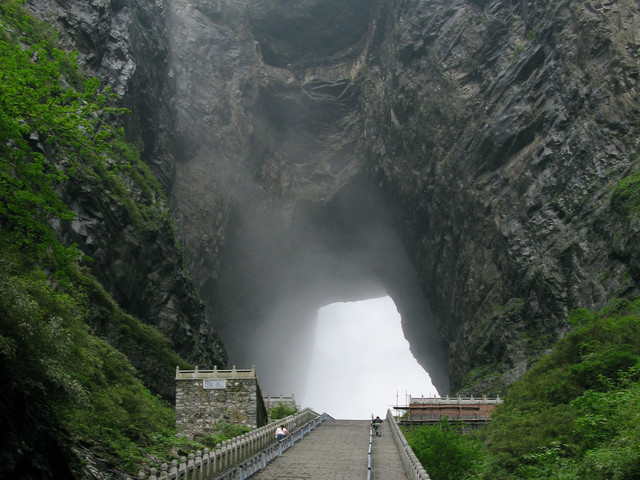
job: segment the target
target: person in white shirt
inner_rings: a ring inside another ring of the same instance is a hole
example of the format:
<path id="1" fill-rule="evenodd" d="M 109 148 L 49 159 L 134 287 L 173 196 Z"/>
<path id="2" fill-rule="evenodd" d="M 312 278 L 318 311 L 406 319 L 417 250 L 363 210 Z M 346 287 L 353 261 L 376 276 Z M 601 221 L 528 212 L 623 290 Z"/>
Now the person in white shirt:
<path id="1" fill-rule="evenodd" d="M 283 426 L 279 426 L 275 431 L 275 438 L 279 441 L 280 441 L 286 437 L 289 433 L 287 429 Z"/>

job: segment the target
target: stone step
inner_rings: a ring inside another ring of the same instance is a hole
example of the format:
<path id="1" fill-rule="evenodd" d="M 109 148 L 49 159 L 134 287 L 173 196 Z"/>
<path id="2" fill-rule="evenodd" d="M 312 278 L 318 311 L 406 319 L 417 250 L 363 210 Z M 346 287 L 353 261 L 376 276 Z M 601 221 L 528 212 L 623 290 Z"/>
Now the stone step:
<path id="1" fill-rule="evenodd" d="M 373 436 L 373 445 L 372 480 L 398 480 L 407 479 L 396 444 L 391 433 L 387 428 L 385 422 L 380 429 L 380 436 Z"/>
<path id="2" fill-rule="evenodd" d="M 355 480 L 367 478 L 369 435 L 369 421 L 345 420 L 327 420 L 273 462 L 264 470 L 251 477 L 254 480 L 340 480 L 344 479 Z M 403 480 L 407 478 L 402 469 L 398 453 L 390 433 L 383 431 L 382 437 L 374 437 L 373 456 L 373 475 L 374 480 L 383 479 Z M 379 457 L 380 466 L 376 466 L 376 461 Z"/>

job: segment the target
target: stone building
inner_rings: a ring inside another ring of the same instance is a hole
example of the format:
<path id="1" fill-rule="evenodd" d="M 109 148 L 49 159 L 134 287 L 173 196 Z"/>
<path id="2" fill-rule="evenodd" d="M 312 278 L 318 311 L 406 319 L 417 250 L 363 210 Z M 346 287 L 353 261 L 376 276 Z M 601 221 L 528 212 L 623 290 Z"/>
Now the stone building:
<path id="1" fill-rule="evenodd" d="M 197 370 L 181 370 L 176 367 L 176 429 L 179 435 L 193 439 L 214 433 L 217 422 L 223 421 L 234 424 L 241 424 L 256 428 L 267 424 L 267 412 L 254 368 L 247 370 L 237 370 L 234 365 L 233 370 Z"/>

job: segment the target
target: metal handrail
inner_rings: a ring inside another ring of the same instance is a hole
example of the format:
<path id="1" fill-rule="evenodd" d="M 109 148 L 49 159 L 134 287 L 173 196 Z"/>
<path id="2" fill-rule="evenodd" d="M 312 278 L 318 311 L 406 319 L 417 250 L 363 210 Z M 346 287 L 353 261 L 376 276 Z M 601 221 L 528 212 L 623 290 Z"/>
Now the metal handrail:
<path id="1" fill-rule="evenodd" d="M 374 426 L 370 425 L 369 435 L 368 458 L 367 480 L 371 480 L 372 478 L 372 474 L 373 452 L 373 427 Z"/>
<path id="2" fill-rule="evenodd" d="M 266 468 L 268 464 L 277 458 L 290 448 L 324 421 L 333 418 L 327 414 L 323 413 L 293 432 L 283 440 L 273 442 L 261 451 L 228 470 L 221 475 L 213 478 L 216 480 L 244 480 L 256 473 Z"/>
<path id="3" fill-rule="evenodd" d="M 159 470 L 155 467 L 149 469 L 149 474 L 142 471 L 136 476 L 140 480 L 204 480 L 211 479 L 249 457 L 270 447 L 273 442 L 275 431 L 280 425 L 293 432 L 299 424 L 307 425 L 327 414 L 320 415 L 310 409 L 306 408 L 296 414 L 281 419 L 218 445 L 214 451 L 207 449 L 193 453 L 186 457 L 181 457 L 180 461 L 174 460 L 169 464 L 163 464 Z"/>

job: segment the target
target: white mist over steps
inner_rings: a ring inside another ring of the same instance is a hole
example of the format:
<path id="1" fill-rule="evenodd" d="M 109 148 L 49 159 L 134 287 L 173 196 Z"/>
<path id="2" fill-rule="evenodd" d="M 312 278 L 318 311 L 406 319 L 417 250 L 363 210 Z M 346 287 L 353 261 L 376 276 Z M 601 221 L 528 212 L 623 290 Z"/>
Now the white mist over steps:
<path id="1" fill-rule="evenodd" d="M 397 404 L 406 405 L 406 395 L 419 396 L 438 396 L 429 376 L 412 355 L 401 328 L 400 316 L 392 299 L 387 296 L 358 302 L 335 303 L 319 309 L 315 338 L 306 391 L 303 397 L 298 400 L 301 405 L 340 419 L 370 419 L 371 415 L 384 417 L 387 409 Z"/>

